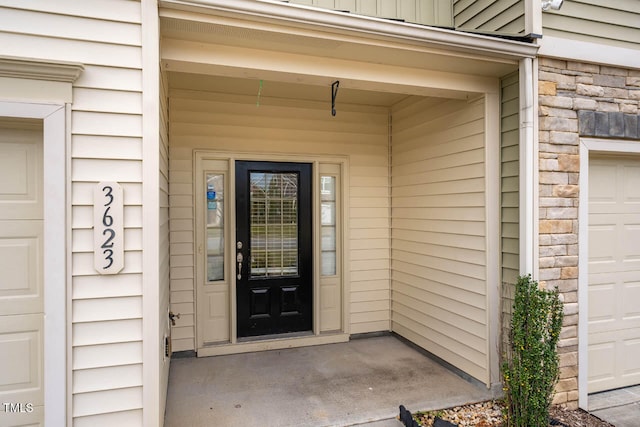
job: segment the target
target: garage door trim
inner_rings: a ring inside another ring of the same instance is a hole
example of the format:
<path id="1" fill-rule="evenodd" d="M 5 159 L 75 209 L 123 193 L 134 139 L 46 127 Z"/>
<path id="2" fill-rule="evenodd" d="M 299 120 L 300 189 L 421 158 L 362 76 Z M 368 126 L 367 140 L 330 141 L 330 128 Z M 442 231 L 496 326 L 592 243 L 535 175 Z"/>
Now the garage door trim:
<path id="1" fill-rule="evenodd" d="M 589 157 L 591 153 L 614 154 L 640 154 L 640 142 L 635 142 L 620 140 L 608 140 L 592 138 L 580 138 L 580 165 L 579 186 L 580 190 L 578 219 L 579 223 L 579 267 L 578 300 L 579 310 L 578 333 L 579 340 L 578 351 L 578 363 L 579 407 L 588 410 L 588 299 L 588 258 L 589 208 L 589 196 L 588 192 L 589 184 Z"/>
<path id="2" fill-rule="evenodd" d="M 66 108 L 65 104 L 52 104 L 0 101 L 0 117 L 27 118 L 43 120 L 44 180 L 47 184 L 44 199 L 44 296 L 45 330 L 44 345 L 44 379 L 45 425 L 66 425 L 68 372 L 67 365 L 67 299 L 68 293 L 67 266 L 67 233 L 66 164 L 67 143 Z"/>

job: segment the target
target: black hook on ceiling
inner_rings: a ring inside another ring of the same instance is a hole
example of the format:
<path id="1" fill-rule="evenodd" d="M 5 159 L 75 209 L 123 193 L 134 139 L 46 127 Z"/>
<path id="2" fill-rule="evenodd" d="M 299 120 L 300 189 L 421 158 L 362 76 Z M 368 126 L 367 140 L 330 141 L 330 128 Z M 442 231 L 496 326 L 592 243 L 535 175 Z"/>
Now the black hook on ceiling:
<path id="1" fill-rule="evenodd" d="M 332 116 L 336 116 L 335 101 L 336 99 L 339 86 L 339 81 L 337 80 L 331 84 L 332 88 L 331 86 L 332 92 L 332 103 L 331 112 Z"/>

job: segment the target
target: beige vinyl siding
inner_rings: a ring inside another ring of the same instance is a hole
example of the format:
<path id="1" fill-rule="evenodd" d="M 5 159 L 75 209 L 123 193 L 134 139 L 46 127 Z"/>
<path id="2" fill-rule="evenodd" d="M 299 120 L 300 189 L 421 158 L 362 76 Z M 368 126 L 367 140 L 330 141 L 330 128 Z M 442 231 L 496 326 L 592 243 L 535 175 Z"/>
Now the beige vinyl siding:
<path id="1" fill-rule="evenodd" d="M 159 250 L 160 303 L 159 308 L 160 327 L 159 336 L 160 342 L 165 345 L 164 339 L 170 335 L 170 329 L 168 325 L 167 312 L 170 307 L 170 283 L 169 212 L 169 143 L 168 126 L 169 122 L 168 111 L 168 83 L 166 74 L 160 72 L 160 123 L 159 148 L 160 152 L 159 159 L 160 166 L 159 175 L 160 213 Z M 168 384 L 169 358 L 163 358 L 161 363 L 160 404 L 159 412 L 161 419 L 164 415 L 164 409 Z"/>
<path id="2" fill-rule="evenodd" d="M 502 277 L 501 302 L 501 346 L 506 345 L 510 326 L 515 287 L 519 273 L 519 73 L 515 72 L 501 79 L 501 273 Z"/>
<path id="3" fill-rule="evenodd" d="M 598 0 L 565 0 L 560 10 L 543 14 L 543 35 L 548 36 L 562 37 L 575 40 L 603 44 L 625 48 L 640 49 L 640 3 L 636 0 L 620 0 L 603 2 Z"/>
<path id="4" fill-rule="evenodd" d="M 286 0 L 290 3 L 306 5 L 353 13 L 381 18 L 399 20 L 418 24 L 451 27 L 453 22 L 452 7 L 451 0 L 337 0 Z"/>
<path id="5" fill-rule="evenodd" d="M 487 313 L 485 195 L 484 100 L 480 99 L 473 102 L 416 100 L 401 103 L 393 109 L 392 180 L 392 329 L 446 361 L 485 383 L 488 378 Z"/>
<path id="6" fill-rule="evenodd" d="M 515 35 L 524 35 L 525 31 L 525 11 L 524 0 L 455 0 L 453 3 L 454 27 L 460 29 Z"/>
<path id="7" fill-rule="evenodd" d="M 71 304 L 72 326 L 70 339 L 72 411 L 74 426 L 113 425 L 114 418 L 122 425 L 141 425 L 142 407 L 142 245 L 141 213 L 142 195 L 142 158 L 141 31 L 140 2 L 114 0 L 70 1 L 33 1 L 1 0 L 0 5 L 0 42 L 4 55 L 83 63 L 86 68 L 74 85 L 71 118 L 70 186 L 71 218 Z M 118 276 L 100 276 L 93 268 L 93 187 L 101 180 L 117 180 L 124 189 L 124 222 L 125 268 Z"/>
<path id="8" fill-rule="evenodd" d="M 511 284 L 515 284 L 519 273 L 519 74 L 515 72 L 501 79 L 501 211 L 502 281 Z"/>
<path id="9" fill-rule="evenodd" d="M 174 312 L 181 312 L 181 317 L 172 331 L 173 351 L 194 350 L 194 244 L 193 149 L 200 149 L 236 153 L 268 153 L 292 155 L 349 155 L 350 211 L 350 256 L 352 260 L 345 273 L 350 277 L 351 303 L 351 333 L 389 330 L 389 290 L 388 125 L 388 108 L 341 104 L 336 118 L 331 116 L 328 105 L 324 102 L 297 100 L 262 96 L 258 108 L 255 95 L 248 96 L 235 94 L 182 90 L 173 86 L 170 92 L 170 187 L 171 271 L 171 306 Z"/>

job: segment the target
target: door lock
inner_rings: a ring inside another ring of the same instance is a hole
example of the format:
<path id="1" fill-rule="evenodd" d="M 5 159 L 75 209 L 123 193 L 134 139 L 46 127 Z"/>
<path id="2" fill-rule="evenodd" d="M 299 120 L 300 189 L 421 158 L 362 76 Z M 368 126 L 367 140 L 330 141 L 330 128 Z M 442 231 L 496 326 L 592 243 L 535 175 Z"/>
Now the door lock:
<path id="1" fill-rule="evenodd" d="M 172 325 L 173 326 L 177 325 L 175 319 L 180 319 L 181 314 L 180 313 L 176 314 L 174 314 L 171 310 L 168 315 Z"/>

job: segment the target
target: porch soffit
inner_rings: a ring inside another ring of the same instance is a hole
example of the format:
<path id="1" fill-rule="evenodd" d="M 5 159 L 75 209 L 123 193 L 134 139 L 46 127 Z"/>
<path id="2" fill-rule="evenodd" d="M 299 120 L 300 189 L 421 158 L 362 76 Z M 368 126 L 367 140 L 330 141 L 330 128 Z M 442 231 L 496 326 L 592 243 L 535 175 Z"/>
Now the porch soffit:
<path id="1" fill-rule="evenodd" d="M 496 78 L 517 69 L 519 58 L 535 56 L 537 47 L 529 44 L 416 25 L 400 23 L 283 3 L 252 0 L 221 1 L 217 0 L 197 1 L 161 0 L 161 59 L 165 68 L 169 71 L 260 79 L 321 85 L 329 84 L 335 79 L 341 79 L 341 86 L 358 89 L 466 99 L 474 93 L 496 92 Z"/>

